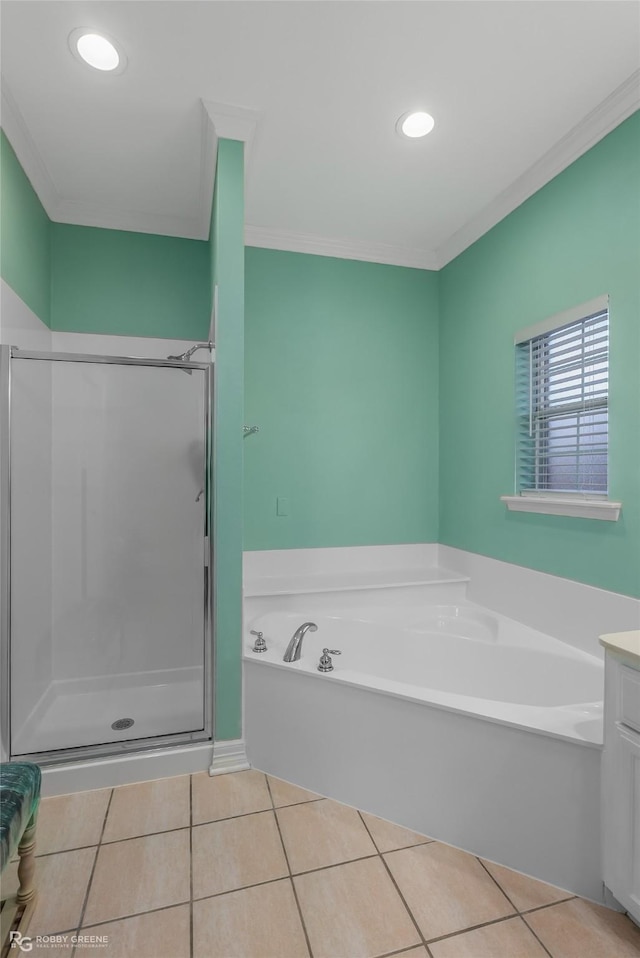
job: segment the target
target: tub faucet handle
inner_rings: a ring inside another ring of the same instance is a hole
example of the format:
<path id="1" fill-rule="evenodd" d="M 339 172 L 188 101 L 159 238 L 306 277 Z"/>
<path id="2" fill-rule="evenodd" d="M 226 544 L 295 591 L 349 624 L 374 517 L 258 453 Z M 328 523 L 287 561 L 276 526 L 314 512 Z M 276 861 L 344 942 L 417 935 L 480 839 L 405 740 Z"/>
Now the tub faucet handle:
<path id="1" fill-rule="evenodd" d="M 262 631 L 250 630 L 250 634 L 256 636 L 256 640 L 253 647 L 253 651 L 258 653 L 267 651 L 267 646 Z"/>
<path id="2" fill-rule="evenodd" d="M 333 655 L 337 655 L 341 654 L 341 650 L 324 648 L 317 669 L 322 672 L 328 672 L 333 670 L 334 668 L 331 657 Z"/>

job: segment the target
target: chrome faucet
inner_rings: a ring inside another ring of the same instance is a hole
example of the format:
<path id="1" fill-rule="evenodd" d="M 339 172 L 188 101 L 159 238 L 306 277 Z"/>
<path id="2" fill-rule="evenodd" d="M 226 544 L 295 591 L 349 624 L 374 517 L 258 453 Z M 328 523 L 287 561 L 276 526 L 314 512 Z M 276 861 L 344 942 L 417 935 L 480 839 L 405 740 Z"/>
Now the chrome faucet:
<path id="1" fill-rule="evenodd" d="M 316 632 L 318 627 L 314 622 L 305 622 L 296 629 L 288 645 L 282 661 L 288 662 L 297 661 L 300 659 L 302 647 L 302 641 L 307 631 Z"/>

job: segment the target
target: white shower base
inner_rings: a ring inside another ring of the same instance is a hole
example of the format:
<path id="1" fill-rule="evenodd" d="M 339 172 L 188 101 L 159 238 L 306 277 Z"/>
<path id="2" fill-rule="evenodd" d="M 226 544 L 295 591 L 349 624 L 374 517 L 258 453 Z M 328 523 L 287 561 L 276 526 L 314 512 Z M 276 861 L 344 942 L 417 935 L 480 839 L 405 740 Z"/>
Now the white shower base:
<path id="1" fill-rule="evenodd" d="M 23 755 L 86 746 L 126 742 L 132 740 L 201 730 L 204 726 L 203 668 L 192 667 L 112 676 L 53 681 L 21 728 L 12 732 L 12 754 Z M 132 727 L 121 730 L 112 729 L 112 723 L 123 718 L 134 719 Z"/>

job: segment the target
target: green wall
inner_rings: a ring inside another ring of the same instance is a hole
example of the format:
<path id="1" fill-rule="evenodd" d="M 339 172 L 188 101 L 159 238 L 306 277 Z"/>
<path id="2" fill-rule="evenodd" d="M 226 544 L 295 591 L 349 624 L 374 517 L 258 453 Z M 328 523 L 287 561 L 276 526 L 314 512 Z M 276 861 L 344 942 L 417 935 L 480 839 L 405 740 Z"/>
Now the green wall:
<path id="1" fill-rule="evenodd" d="M 214 458 L 215 611 L 216 655 L 215 682 L 215 739 L 220 740 L 236 739 L 242 735 L 242 667 L 241 654 L 242 598 L 242 510 L 243 483 L 242 442 L 244 364 L 244 143 L 222 139 L 218 143 L 216 175 L 210 239 L 212 295 L 217 284 L 215 390 Z"/>
<path id="2" fill-rule="evenodd" d="M 4 132 L 0 131 L 0 272 L 3 278 L 38 317 L 46 324 L 50 324 L 50 293 L 51 271 L 50 244 L 50 221 L 21 166 Z"/>
<path id="3" fill-rule="evenodd" d="M 420 270 L 302 254 L 246 248 L 246 277 L 245 422 L 259 425 L 260 432 L 245 439 L 245 548 L 251 550 L 436 541 L 438 529 L 438 297 L 437 274 Z M 287 515 L 277 515 L 277 499 L 282 510 Z"/>
<path id="4" fill-rule="evenodd" d="M 202 241 L 125 231 L 52 223 L 52 276 L 51 327 L 56 330 L 159 338 L 206 339 L 208 335 L 210 294 L 208 244 Z"/>
<path id="5" fill-rule="evenodd" d="M 621 592 L 640 596 L 640 113 L 637 112 L 440 272 L 440 486 L 440 541 L 452 546 Z M 620 521 L 613 522 L 507 512 L 498 496 L 514 492 L 514 331 L 603 293 L 610 293 L 610 497 L 624 502 Z"/>

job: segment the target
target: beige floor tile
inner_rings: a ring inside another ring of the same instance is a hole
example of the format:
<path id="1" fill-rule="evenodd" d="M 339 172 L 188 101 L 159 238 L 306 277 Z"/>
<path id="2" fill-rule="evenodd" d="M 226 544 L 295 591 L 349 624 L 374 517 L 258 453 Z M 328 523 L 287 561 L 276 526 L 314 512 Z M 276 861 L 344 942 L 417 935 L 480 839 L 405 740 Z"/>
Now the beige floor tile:
<path id="1" fill-rule="evenodd" d="M 192 808 L 194 825 L 218 820 L 264 810 L 271 809 L 272 805 L 264 773 L 251 769 L 245 771 L 214 776 L 209 776 L 207 772 L 197 773 L 192 776 Z"/>
<path id="2" fill-rule="evenodd" d="M 116 921 L 81 929 L 80 936 L 106 936 L 108 942 L 78 944 L 73 958 L 119 958 L 180 958 L 190 958 L 190 906 L 186 904 Z"/>
<path id="3" fill-rule="evenodd" d="M 294 881 L 314 958 L 371 958 L 398 949 L 407 949 L 420 943 L 419 935 L 380 859 L 380 857 L 349 863 L 295 877 Z"/>
<path id="4" fill-rule="evenodd" d="M 411 949 L 400 953 L 395 953 L 392 958 L 427 958 L 427 952 L 423 945 L 419 947 Z"/>
<path id="5" fill-rule="evenodd" d="M 367 813 L 362 812 L 362 816 L 379 851 L 386 852 L 433 841 L 428 837 Z"/>
<path id="6" fill-rule="evenodd" d="M 555 958 L 640 958 L 640 929 L 624 915 L 581 899 L 575 899 L 568 902 L 550 906 L 525 916 L 525 920 Z"/>
<path id="7" fill-rule="evenodd" d="M 312 801 L 321 798 L 322 796 L 290 783 L 271 776 L 267 776 L 270 788 L 274 806 L 278 807 Z"/>
<path id="8" fill-rule="evenodd" d="M 109 811 L 102 842 L 110 842 L 178 828 L 190 827 L 190 780 L 188 775 L 115 788 Z"/>
<path id="9" fill-rule="evenodd" d="M 194 958 L 286 958 L 306 958 L 308 951 L 290 880 L 286 879 L 264 885 L 194 902 L 193 911 L 194 933 Z"/>
<path id="10" fill-rule="evenodd" d="M 457 935 L 429 945 L 433 958 L 505 958 L 548 958 L 547 953 L 521 919 L 516 917 Z"/>
<path id="11" fill-rule="evenodd" d="M 102 789 L 41 799 L 36 832 L 36 856 L 53 852 L 99 844 L 110 795 L 112 789 Z"/>
<path id="12" fill-rule="evenodd" d="M 96 855 L 96 848 L 86 848 L 79 850 L 53 854 L 37 860 L 35 878 L 38 898 L 28 932 L 29 936 L 47 935 L 74 929 L 79 925 L 87 888 Z M 2 892 L 3 898 L 14 894 L 18 887 L 17 872 L 17 864 L 11 863 L 2 876 Z"/>
<path id="13" fill-rule="evenodd" d="M 571 893 L 502 866 L 483 860 L 483 863 L 518 910 L 523 911 L 536 908 L 572 897 Z"/>
<path id="14" fill-rule="evenodd" d="M 83 925 L 95 924 L 185 902 L 190 898 L 189 853 L 189 830 L 186 829 L 100 846 Z"/>
<path id="15" fill-rule="evenodd" d="M 192 842 L 193 892 L 194 899 L 217 894 L 287 876 L 288 871 L 273 811 L 268 811 L 194 827 Z"/>
<path id="16" fill-rule="evenodd" d="M 451 933 L 512 914 L 514 910 L 500 890 L 475 857 L 457 849 L 435 842 L 389 853 L 384 856 L 407 903 L 427 940 Z"/>
<path id="17" fill-rule="evenodd" d="M 354 809 L 327 799 L 281 808 L 276 811 L 292 873 L 298 873 L 376 854 L 376 849 L 361 820 L 358 812 Z"/>

